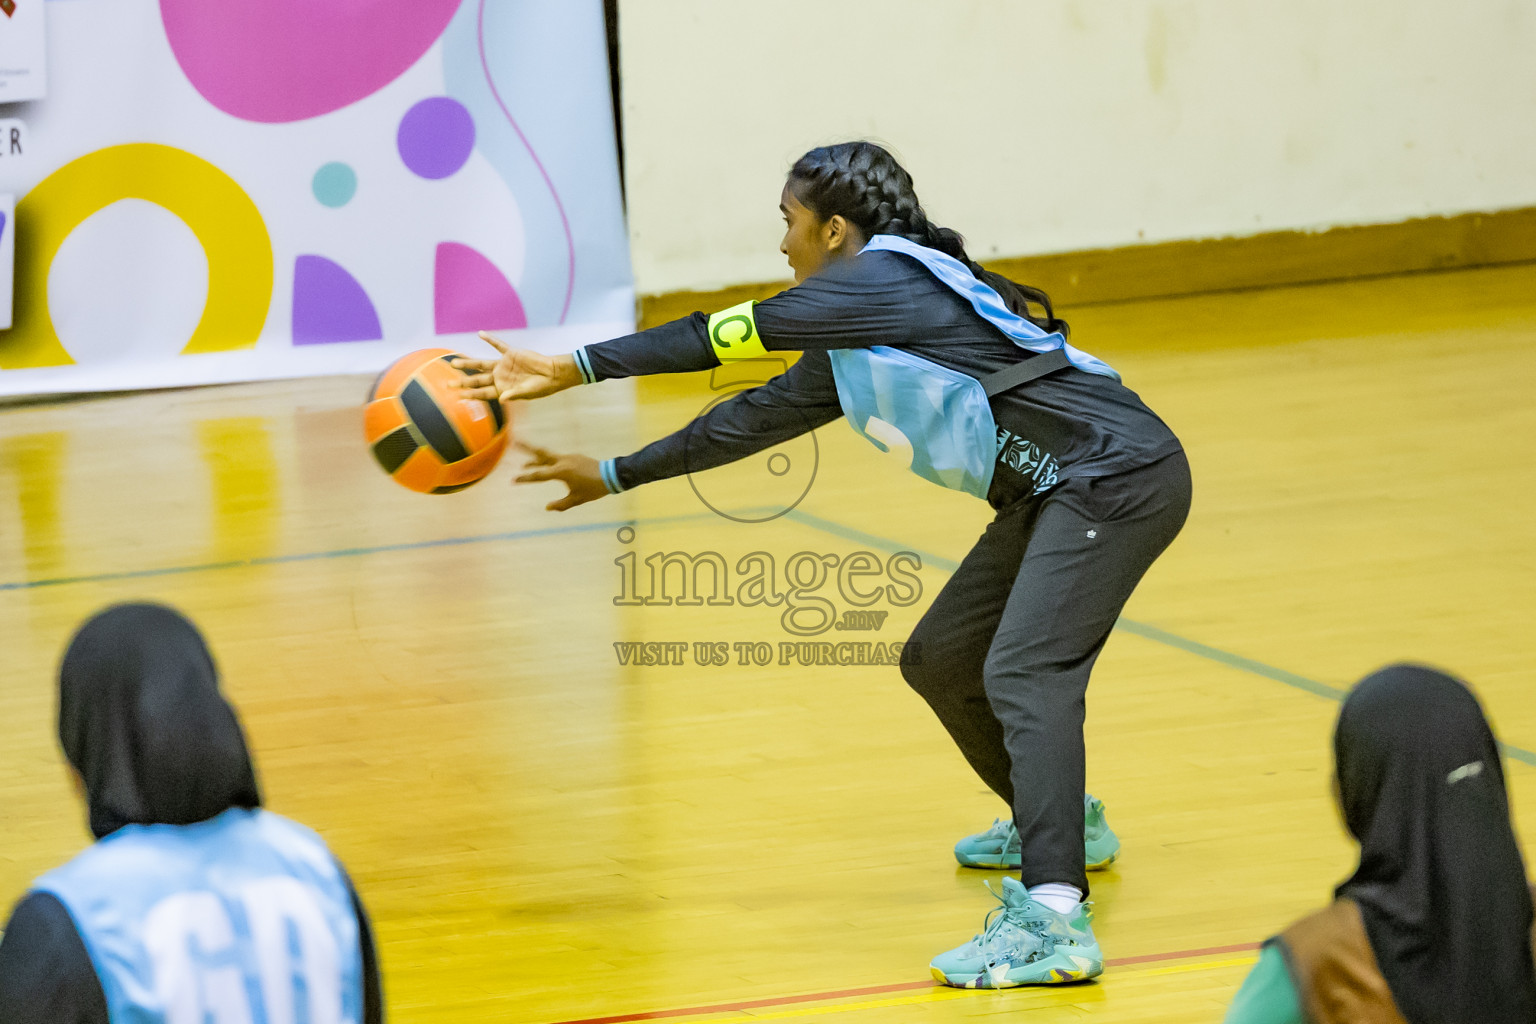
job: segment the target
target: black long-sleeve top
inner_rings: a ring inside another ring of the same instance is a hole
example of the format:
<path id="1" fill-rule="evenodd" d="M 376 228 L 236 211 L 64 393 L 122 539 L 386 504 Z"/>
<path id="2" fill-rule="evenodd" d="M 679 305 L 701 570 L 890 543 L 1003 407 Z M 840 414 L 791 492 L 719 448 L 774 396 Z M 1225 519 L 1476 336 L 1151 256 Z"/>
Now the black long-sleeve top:
<path id="1" fill-rule="evenodd" d="M 51 893 L 32 891 L 17 902 L 0 943 L 0 1024 L 110 1024 L 105 996 L 89 954 L 67 908 Z M 362 960 L 363 996 L 362 1024 L 381 1024 L 384 1015 L 378 960 L 368 915 L 349 881 L 353 908 L 357 918 Z"/>
<path id="2" fill-rule="evenodd" d="M 1026 354 L 915 259 L 892 251 L 871 251 L 835 264 L 800 284 L 754 306 L 757 333 L 768 351 L 803 351 L 801 359 L 779 376 L 717 405 L 687 427 L 613 462 L 618 482 L 624 488 L 732 462 L 826 424 L 842 415 L 827 351 L 883 345 L 900 348 L 954 370 L 979 377 L 1015 364 Z M 1062 479 L 1113 474 L 1154 462 L 1181 449 L 1177 437 L 1129 388 L 1112 378 L 1069 368 L 995 396 L 990 402 L 999 432 L 998 463 L 987 501 L 998 508 L 1047 490 Z M 656 328 L 586 347 L 582 356 L 595 380 L 659 373 L 697 371 L 719 365 L 707 335 L 707 316 L 697 313 Z"/>

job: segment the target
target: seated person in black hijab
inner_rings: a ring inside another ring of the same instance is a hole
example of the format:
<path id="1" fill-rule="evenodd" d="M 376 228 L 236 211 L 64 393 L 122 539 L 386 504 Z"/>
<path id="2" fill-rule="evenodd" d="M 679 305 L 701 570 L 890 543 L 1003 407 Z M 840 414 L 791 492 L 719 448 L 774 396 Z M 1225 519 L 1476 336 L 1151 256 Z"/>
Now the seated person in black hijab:
<path id="1" fill-rule="evenodd" d="M 1337 794 L 1346 827 L 1362 848 L 1358 870 L 1338 888 L 1331 906 L 1302 919 L 1268 942 L 1229 1010 L 1226 1024 L 1529 1024 L 1536 1021 L 1536 972 L 1532 958 L 1532 899 L 1513 829 L 1497 742 L 1474 696 L 1459 681 L 1431 669 L 1402 665 L 1381 670 L 1360 682 L 1345 700 L 1334 736 Z"/>
<path id="2" fill-rule="evenodd" d="M 219 692 L 216 668 L 202 638 L 190 623 L 170 608 L 139 604 L 113 607 L 91 619 L 71 641 L 60 672 L 59 730 L 62 747 L 84 790 L 96 843 L 65 865 L 40 877 L 16 907 L 0 943 L 0 1024 L 102 1024 L 106 1022 L 307 1021 L 311 1024 L 371 1024 L 382 1019 L 379 978 L 368 919 L 344 871 L 315 833 L 263 809 L 251 760 L 235 711 Z"/>

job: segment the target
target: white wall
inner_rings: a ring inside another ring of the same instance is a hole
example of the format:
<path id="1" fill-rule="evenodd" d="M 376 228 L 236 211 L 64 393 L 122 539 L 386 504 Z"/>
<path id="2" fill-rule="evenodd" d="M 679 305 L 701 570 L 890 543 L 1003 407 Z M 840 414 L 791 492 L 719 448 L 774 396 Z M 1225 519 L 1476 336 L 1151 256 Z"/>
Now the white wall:
<path id="1" fill-rule="evenodd" d="M 648 294 L 785 278 L 776 201 L 789 163 L 813 145 L 856 137 L 883 140 L 904 160 L 933 219 L 967 235 L 973 256 L 1034 254 L 1148 242 L 1351 224 L 1536 205 L 1536 3 L 1527 0 L 717 0 L 619 0 L 629 218 L 637 291 Z"/>

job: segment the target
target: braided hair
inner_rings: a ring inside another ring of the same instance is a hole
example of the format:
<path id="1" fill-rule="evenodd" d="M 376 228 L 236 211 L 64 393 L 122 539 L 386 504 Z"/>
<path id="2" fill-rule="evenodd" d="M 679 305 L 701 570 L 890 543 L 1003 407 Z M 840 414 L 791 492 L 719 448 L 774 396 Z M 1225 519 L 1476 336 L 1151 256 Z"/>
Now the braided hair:
<path id="1" fill-rule="evenodd" d="M 816 148 L 802 156 L 789 171 L 788 183 L 794 197 L 824 221 L 834 215 L 841 215 L 869 238 L 877 234 L 892 234 L 945 253 L 965 264 L 979 280 L 996 290 L 1011 310 L 1045 330 L 1067 334 L 1068 324 L 1055 316 L 1049 297 L 1044 291 L 1019 284 L 986 269 L 968 257 L 961 234 L 930 222 L 916 197 L 912 177 L 883 146 L 860 140 Z M 1043 316 L 1031 310 L 1031 302 L 1045 310 Z"/>

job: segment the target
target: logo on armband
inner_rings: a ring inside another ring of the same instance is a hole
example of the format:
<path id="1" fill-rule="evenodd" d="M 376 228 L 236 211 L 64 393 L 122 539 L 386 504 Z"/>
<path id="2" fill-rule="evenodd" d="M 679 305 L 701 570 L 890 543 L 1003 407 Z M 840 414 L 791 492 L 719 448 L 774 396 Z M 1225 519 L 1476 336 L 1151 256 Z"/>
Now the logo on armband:
<path id="1" fill-rule="evenodd" d="M 753 313 L 754 300 L 750 300 L 713 315 L 708 320 L 708 335 L 717 359 L 722 363 L 765 357 L 767 353 L 757 330 Z"/>

